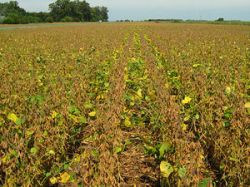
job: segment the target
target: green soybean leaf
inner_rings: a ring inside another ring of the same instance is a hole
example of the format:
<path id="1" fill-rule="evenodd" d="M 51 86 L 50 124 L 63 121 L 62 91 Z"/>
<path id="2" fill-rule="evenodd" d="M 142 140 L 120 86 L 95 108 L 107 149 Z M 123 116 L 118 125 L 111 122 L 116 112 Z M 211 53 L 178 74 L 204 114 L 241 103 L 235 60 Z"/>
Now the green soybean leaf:
<path id="1" fill-rule="evenodd" d="M 184 178 L 186 174 L 186 168 L 184 167 L 180 167 L 178 170 L 178 174 L 180 178 Z"/>
<path id="2" fill-rule="evenodd" d="M 170 143 L 169 142 L 165 142 L 163 143 L 162 143 L 159 150 L 159 154 L 160 158 L 162 158 L 166 152 L 171 151 L 172 147 Z"/>
<path id="3" fill-rule="evenodd" d="M 201 179 L 203 180 L 199 182 L 198 187 L 208 187 L 209 184 L 211 180 L 209 179 L 211 178 L 204 178 L 206 179 Z"/>

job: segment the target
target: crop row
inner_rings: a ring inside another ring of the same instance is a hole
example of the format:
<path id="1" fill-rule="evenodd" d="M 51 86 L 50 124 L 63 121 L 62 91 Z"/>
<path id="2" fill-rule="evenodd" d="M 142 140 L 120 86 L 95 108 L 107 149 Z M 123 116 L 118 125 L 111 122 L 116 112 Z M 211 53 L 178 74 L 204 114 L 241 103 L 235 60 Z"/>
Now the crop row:
<path id="1" fill-rule="evenodd" d="M 192 132 L 195 136 L 194 141 L 199 142 L 203 149 L 205 162 L 210 172 L 206 174 L 207 181 L 212 180 L 215 184 L 224 185 L 238 185 L 247 183 L 247 165 L 248 161 L 247 156 L 247 148 L 249 136 L 247 124 L 248 124 L 247 111 L 244 107 L 247 102 L 244 98 L 247 98 L 247 87 L 245 70 L 249 60 L 245 51 L 241 52 L 241 48 L 235 43 L 235 49 L 239 52 L 233 56 L 232 48 L 227 48 L 220 54 L 213 51 L 210 54 L 209 59 L 202 62 L 201 56 L 193 53 L 199 51 L 198 46 L 205 51 L 211 50 L 211 43 L 199 44 L 195 43 L 188 43 L 189 49 L 185 45 L 182 52 L 168 50 L 167 53 L 160 53 L 156 45 L 152 46 L 155 55 L 159 62 L 159 65 L 165 69 L 171 94 L 176 95 L 180 106 L 180 125 L 187 133 Z M 219 61 L 228 62 L 225 65 L 218 66 Z M 166 41 L 160 34 L 161 39 L 156 41 Z M 212 62 L 206 62 L 212 59 L 219 59 Z M 232 54 L 230 60 L 227 54 Z M 242 74 L 236 74 L 236 71 L 240 71 Z"/>
<path id="2" fill-rule="evenodd" d="M 15 54 L 7 52 L 14 47 L 14 42 L 4 46 L 4 52 L 1 67 L 8 70 L 1 69 L 3 82 L 1 85 L 1 101 L 0 105 L 1 139 L 1 184 L 16 185 L 14 184 L 31 185 L 48 185 L 48 183 L 65 183 L 74 179 L 66 171 L 70 166 L 70 164 L 79 150 L 80 145 L 83 140 L 86 127 L 97 118 L 98 113 L 97 108 L 98 103 L 102 102 L 109 89 L 109 71 L 114 61 L 116 61 L 119 55 L 115 48 L 117 44 L 121 44 L 120 40 L 114 40 L 113 46 L 101 53 L 97 47 L 92 44 L 83 44 L 83 47 L 78 48 L 78 43 L 73 43 L 78 50 L 70 51 L 62 49 L 59 55 L 55 48 L 50 48 L 51 43 L 42 42 L 35 54 L 31 55 L 25 55 L 36 49 L 35 47 L 18 49 Z M 41 37 L 51 37 L 52 41 L 57 39 L 62 35 L 44 35 L 39 32 L 39 37 L 33 38 L 33 42 L 40 42 Z M 34 33 L 27 33 L 28 42 L 23 41 L 22 45 L 29 44 L 30 36 Z M 19 41 L 23 40 L 21 31 L 20 38 L 15 39 Z M 74 34 L 79 35 L 78 31 L 71 36 L 74 38 Z M 80 40 L 88 40 L 81 37 Z M 106 45 L 104 40 L 102 46 Z"/>

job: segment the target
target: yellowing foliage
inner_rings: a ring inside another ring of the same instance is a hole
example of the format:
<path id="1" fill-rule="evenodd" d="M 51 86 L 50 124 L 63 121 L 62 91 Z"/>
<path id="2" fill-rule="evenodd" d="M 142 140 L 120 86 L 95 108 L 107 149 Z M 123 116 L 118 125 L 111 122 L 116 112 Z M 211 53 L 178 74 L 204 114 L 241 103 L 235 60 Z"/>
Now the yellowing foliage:
<path id="1" fill-rule="evenodd" d="M 214 184 L 221 186 L 248 186 L 249 142 L 250 137 L 248 129 L 250 106 L 249 100 L 250 86 L 249 67 L 250 55 L 248 34 L 250 30 L 249 26 L 193 24 L 139 23 L 130 23 L 108 24 L 104 23 L 96 24 L 81 23 L 76 25 L 59 24 L 38 25 L 31 29 L 25 26 L 21 29 L 0 31 L 0 73 L 1 77 L 0 92 L 0 150 L 1 160 L 0 184 L 4 186 L 35 186 L 58 185 L 93 186 L 107 185 L 114 186 L 130 186 L 134 184 L 141 186 L 152 186 L 159 183 L 163 186 L 206 186 Z M 115 175 L 118 167 L 120 176 Z"/>
<path id="2" fill-rule="evenodd" d="M 185 96 L 185 97 L 182 101 L 182 103 L 183 105 L 188 104 L 191 102 L 192 98 L 188 97 L 190 96 Z"/>
<path id="3" fill-rule="evenodd" d="M 11 113 L 9 114 L 8 114 L 7 118 L 15 123 L 17 122 L 18 118 L 16 115 L 17 114 Z"/>
<path id="4" fill-rule="evenodd" d="M 70 178 L 70 175 L 66 172 L 65 172 L 61 174 L 60 177 L 59 182 L 64 183 L 65 183 L 69 182 Z"/>
<path id="5" fill-rule="evenodd" d="M 96 115 L 96 111 L 93 111 L 88 114 L 90 117 L 95 117 Z"/>
<path id="6" fill-rule="evenodd" d="M 249 102 L 245 104 L 245 108 L 249 109 L 250 107 L 250 102 Z"/>

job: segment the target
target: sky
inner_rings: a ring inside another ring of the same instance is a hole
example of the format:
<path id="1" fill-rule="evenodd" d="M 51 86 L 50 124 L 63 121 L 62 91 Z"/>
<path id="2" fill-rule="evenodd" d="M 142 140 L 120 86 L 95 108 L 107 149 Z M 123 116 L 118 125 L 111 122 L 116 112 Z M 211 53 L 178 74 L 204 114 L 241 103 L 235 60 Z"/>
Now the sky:
<path id="1" fill-rule="evenodd" d="M 246 20 L 250 21 L 250 0 L 86 0 L 91 6 L 95 6 L 99 5 L 108 7 L 109 11 L 109 20 L 112 21 L 124 19 L 136 20 L 157 19 L 161 18 L 164 19 L 178 18 L 179 19 L 214 20 L 220 17 L 230 20 Z M 48 5 L 56 0 L 17 0 L 22 8 L 28 11 L 48 11 Z M 6 2 L 9 0 L 0 0 L 0 2 Z"/>

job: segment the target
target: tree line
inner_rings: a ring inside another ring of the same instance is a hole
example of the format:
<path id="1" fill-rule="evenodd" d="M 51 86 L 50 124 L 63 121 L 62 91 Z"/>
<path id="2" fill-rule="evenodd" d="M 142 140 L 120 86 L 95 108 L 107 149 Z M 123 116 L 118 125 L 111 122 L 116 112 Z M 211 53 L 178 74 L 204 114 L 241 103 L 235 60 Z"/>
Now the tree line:
<path id="1" fill-rule="evenodd" d="M 18 1 L 12 1 L 4 3 L 0 3 L 0 23 L 9 24 L 20 24 L 32 23 L 55 22 L 87 22 L 108 21 L 108 11 L 107 7 L 102 6 L 90 7 L 89 3 L 84 0 L 83 1 L 77 0 L 57 0 L 49 5 L 49 12 L 28 12 L 19 6 Z"/>

